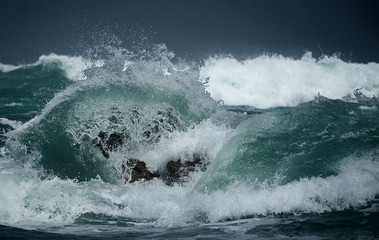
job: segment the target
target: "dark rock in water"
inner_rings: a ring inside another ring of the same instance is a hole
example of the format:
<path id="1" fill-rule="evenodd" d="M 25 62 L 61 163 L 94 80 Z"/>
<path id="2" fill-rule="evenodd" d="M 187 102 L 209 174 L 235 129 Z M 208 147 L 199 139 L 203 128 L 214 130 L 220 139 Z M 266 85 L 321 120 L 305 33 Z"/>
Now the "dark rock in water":
<path id="1" fill-rule="evenodd" d="M 103 156 L 108 159 L 109 157 L 109 151 L 113 151 L 119 147 L 123 145 L 124 141 L 128 139 L 130 137 L 127 135 L 122 133 L 116 132 L 114 132 L 108 136 L 108 134 L 102 131 L 97 135 L 100 139 L 100 141 L 95 141 L 95 146 L 99 147 L 102 152 Z"/>
<path id="2" fill-rule="evenodd" d="M 116 133 L 117 132 L 110 134 L 110 135 L 107 141 L 106 142 L 106 146 L 107 146 L 109 150 L 113 150 L 118 147 L 120 147 L 123 143 L 123 139 L 126 138 L 122 135 L 124 134 Z"/>
<path id="3" fill-rule="evenodd" d="M 169 161 L 167 164 L 167 170 L 168 176 L 165 180 L 166 184 L 170 185 L 175 182 L 183 182 L 185 179 L 185 177 L 188 177 L 190 173 L 195 171 L 199 168 L 202 172 L 206 170 L 206 164 L 204 164 L 201 158 L 196 158 L 195 154 L 194 157 L 194 161 L 185 161 L 183 164 L 180 159 L 179 159 L 175 161 Z"/>
<path id="4" fill-rule="evenodd" d="M 109 120 L 109 121 L 114 124 L 119 124 L 120 122 L 118 118 L 114 115 L 113 115 L 107 119 Z"/>
<path id="5" fill-rule="evenodd" d="M 167 164 L 168 175 L 172 178 L 174 179 L 178 179 L 185 176 L 188 176 L 190 172 L 194 172 L 195 171 L 197 166 L 199 166 L 200 163 L 198 163 L 187 161 L 183 163 L 182 163 L 180 159 L 179 160 L 173 161 L 169 161 Z"/>
<path id="6" fill-rule="evenodd" d="M 134 159 L 130 159 L 122 165 L 122 174 L 128 173 L 125 182 L 131 183 L 142 180 L 147 181 L 151 180 L 154 178 L 158 178 L 170 186 L 175 183 L 183 183 L 187 181 L 191 172 L 195 172 L 197 170 L 206 171 L 206 165 L 203 158 L 195 154 L 192 156 L 193 161 L 188 161 L 182 162 L 181 159 L 169 161 L 163 171 L 157 172 L 153 172 L 149 171 L 144 161 Z M 114 132 L 108 135 L 106 132 L 100 131 L 98 135 L 98 139 L 94 140 L 95 146 L 99 148 L 105 158 L 109 159 L 110 155 L 110 152 L 115 151 L 126 143 L 130 137 L 126 133 Z M 150 132 L 146 133 L 145 137 L 149 138 L 151 133 L 159 132 L 158 127 L 153 127 Z"/>
<path id="7" fill-rule="evenodd" d="M 161 172 L 153 172 L 149 171 L 147 167 L 145 162 L 137 159 L 130 159 L 125 163 L 123 164 L 122 169 L 123 174 L 128 171 L 131 171 L 126 178 L 125 182 L 131 183 L 142 180 L 146 181 L 151 180 L 154 178 L 158 178 L 170 186 L 174 183 L 182 183 L 186 181 L 190 173 L 195 171 L 199 168 L 202 172 L 206 170 L 206 166 L 199 157 L 192 162 L 186 160 L 183 164 L 180 159 L 173 161 L 169 161 L 167 164 L 167 168 Z"/>
<path id="8" fill-rule="evenodd" d="M 132 183 L 136 181 L 145 180 L 145 181 L 150 180 L 156 177 L 158 178 L 161 176 L 157 173 L 153 173 L 148 170 L 144 161 L 142 161 L 135 159 L 131 159 L 127 161 L 126 166 L 124 165 L 122 166 L 123 172 L 125 172 L 127 167 L 131 170 L 130 179 L 126 179 L 126 182 Z"/>
<path id="9" fill-rule="evenodd" d="M 180 160 L 176 160 L 178 161 L 169 161 L 167 164 L 167 169 L 169 177 L 173 179 L 179 179 L 181 176 L 182 170 L 182 166 L 183 166 Z"/>
<path id="10" fill-rule="evenodd" d="M 147 144 L 151 145 L 160 141 L 161 135 L 173 132 L 181 129 L 182 121 L 179 115 L 175 112 L 173 108 L 167 108 L 162 110 L 157 110 L 156 115 L 150 116 L 150 120 L 146 121 L 144 114 L 135 109 L 124 116 L 120 116 L 119 112 L 115 112 L 108 118 L 109 122 L 109 126 L 104 131 L 100 131 L 97 137 L 93 140 L 93 144 L 100 149 L 104 157 L 110 159 L 110 153 L 118 151 L 122 149 L 127 151 L 132 150 L 137 146 L 143 146 Z M 127 160 L 122 166 L 122 175 L 126 177 L 125 181 L 130 183 L 142 180 L 147 181 L 157 177 L 170 186 L 174 183 L 182 183 L 187 181 L 190 173 L 198 170 L 205 171 L 206 165 L 203 158 L 194 154 L 191 161 L 182 161 L 180 159 L 169 161 L 164 169 L 158 172 L 153 172 L 149 171 L 144 161 L 133 159 Z M 123 126 L 128 126 L 130 131 Z"/>
<path id="11" fill-rule="evenodd" d="M 147 130 L 148 131 L 144 131 L 143 136 L 147 138 L 150 138 L 151 134 L 151 132 Z"/>

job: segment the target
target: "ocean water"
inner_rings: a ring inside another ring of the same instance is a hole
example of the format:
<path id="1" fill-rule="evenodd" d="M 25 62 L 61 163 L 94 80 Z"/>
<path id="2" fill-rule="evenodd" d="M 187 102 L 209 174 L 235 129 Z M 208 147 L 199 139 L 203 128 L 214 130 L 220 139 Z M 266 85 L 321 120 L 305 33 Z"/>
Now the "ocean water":
<path id="1" fill-rule="evenodd" d="M 123 239 L 127 238 L 150 239 L 268 239 L 285 238 L 308 239 L 374 239 L 379 237 L 379 72 L 379 63 L 348 63 L 334 56 L 316 59 L 308 52 L 300 60 L 272 54 L 242 60 L 229 56 L 213 56 L 200 62 L 177 58 L 162 44 L 153 46 L 147 51 L 134 52 L 120 48 L 106 48 L 106 53 L 83 56 L 43 55 L 36 62 L 19 66 L 0 64 L 0 239 Z M 132 158 L 143 160 L 150 171 L 162 171 L 170 160 L 193 161 L 197 155 L 207 164 L 207 171 L 194 171 L 182 182 L 168 186 L 159 179 L 129 183 L 125 181 L 124 162 Z M 100 133 L 124 132 L 128 137 L 125 144 L 109 152 L 109 158 L 105 157 L 96 145 Z"/>

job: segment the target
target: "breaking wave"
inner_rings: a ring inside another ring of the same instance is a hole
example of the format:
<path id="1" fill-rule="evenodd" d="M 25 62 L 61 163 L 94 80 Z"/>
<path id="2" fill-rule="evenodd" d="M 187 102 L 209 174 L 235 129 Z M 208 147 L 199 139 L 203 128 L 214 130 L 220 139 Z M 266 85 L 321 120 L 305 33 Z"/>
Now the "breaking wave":
<path id="1" fill-rule="evenodd" d="M 104 225 L 116 231 L 128 226 L 186 226 L 277 214 L 299 214 L 331 212 L 368 207 L 379 193 L 379 169 L 378 146 L 379 126 L 377 97 L 379 93 L 378 63 L 360 64 L 344 62 L 336 57 L 327 57 L 317 60 L 307 54 L 298 60 L 279 56 L 265 56 L 239 61 L 232 57 L 215 57 L 207 59 L 199 68 L 198 63 L 178 59 L 163 45 L 157 45 L 148 56 L 140 56 L 124 49 L 113 49 L 106 58 L 96 59 L 55 55 L 41 56 L 36 63 L 19 66 L 0 65 L 1 102 L 0 109 L 1 146 L 0 165 L 0 224 L 25 228 L 63 232 L 78 228 L 85 232 L 85 224 L 93 224 L 95 231 L 104 231 Z M 198 155 L 208 169 L 191 171 L 185 181 L 167 185 L 158 178 L 147 181 L 126 182 L 124 174 L 125 162 L 131 159 L 143 160 L 150 171 L 162 171 L 169 161 L 195 161 Z M 118 135 L 117 144 L 105 146 L 104 136 Z"/>

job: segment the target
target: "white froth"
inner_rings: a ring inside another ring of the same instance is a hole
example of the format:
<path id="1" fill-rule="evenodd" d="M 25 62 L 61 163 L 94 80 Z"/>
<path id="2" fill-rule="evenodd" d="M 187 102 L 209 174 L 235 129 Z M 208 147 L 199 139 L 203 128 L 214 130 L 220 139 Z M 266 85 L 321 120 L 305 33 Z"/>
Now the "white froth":
<path id="1" fill-rule="evenodd" d="M 0 124 L 11 126 L 14 129 L 16 129 L 22 126 L 23 124 L 22 122 L 14 120 L 10 120 L 6 118 L 0 118 Z"/>
<path id="2" fill-rule="evenodd" d="M 297 104 L 313 100 L 319 93 L 323 96 L 332 99 L 339 99 L 345 96 L 352 94 L 355 89 L 362 88 L 361 92 L 367 96 L 379 96 L 379 64 L 375 63 L 361 64 L 345 62 L 336 57 L 325 57 L 319 60 L 312 58 L 311 54 L 307 53 L 301 59 L 297 60 L 280 56 L 261 56 L 256 58 L 239 61 L 232 57 L 221 57 L 209 58 L 201 69 L 201 78 L 206 86 L 207 90 L 215 100 L 222 100 L 228 105 L 247 105 L 263 109 L 281 106 L 296 106 Z"/>
<path id="3" fill-rule="evenodd" d="M 206 120 L 184 132 L 174 132 L 168 136 L 160 140 L 160 142 L 156 144 L 152 150 L 140 153 L 140 159 L 145 159 L 150 170 L 158 170 L 159 167 L 164 166 L 168 161 L 180 159 L 184 160 L 192 160 L 192 154 L 198 154 L 202 156 L 205 156 L 211 160 L 213 160 L 223 145 L 227 140 L 231 131 L 225 127 L 214 125 L 210 120 Z"/>
<path id="4" fill-rule="evenodd" d="M 225 191 L 217 191 L 211 194 L 194 192 L 193 187 L 200 176 L 194 176 L 189 184 L 183 186 L 175 185 L 170 188 L 159 180 L 155 180 L 148 182 L 138 182 L 128 185 L 112 185 L 97 179 L 82 183 L 71 180 L 64 180 L 57 178 L 41 180 L 37 177 L 33 178 L 26 178 L 20 177 L 20 173 L 11 173 L 0 170 L 0 179 L 3 185 L 0 191 L 0 224 L 33 228 L 33 224 L 39 228 L 50 226 L 63 226 L 74 223 L 75 219 L 81 215 L 88 212 L 132 219 L 149 222 L 154 225 L 165 226 L 180 226 L 196 223 L 197 216 L 201 213 L 205 213 L 209 221 L 213 223 L 229 218 L 240 218 L 245 216 L 290 213 L 321 213 L 364 206 L 379 193 L 379 186 L 377 177 L 379 173 L 379 162 L 366 157 L 360 158 L 352 156 L 341 161 L 338 175 L 323 178 L 319 177 L 306 178 L 283 185 L 271 186 L 264 185 L 259 189 L 252 189 L 248 186 L 243 185 L 232 187 Z M 195 174 L 201 175 L 201 171 Z"/>

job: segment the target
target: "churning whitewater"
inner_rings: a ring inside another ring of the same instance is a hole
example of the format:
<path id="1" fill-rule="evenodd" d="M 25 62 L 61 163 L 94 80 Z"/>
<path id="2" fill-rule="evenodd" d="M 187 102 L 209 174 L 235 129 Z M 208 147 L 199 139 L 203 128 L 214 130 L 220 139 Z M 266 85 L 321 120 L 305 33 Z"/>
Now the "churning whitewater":
<path id="1" fill-rule="evenodd" d="M 299 60 L 276 55 L 265 55 L 240 61 L 230 56 L 214 56 L 201 63 L 178 59 L 163 45 L 155 45 L 149 52 L 134 53 L 124 49 L 113 48 L 101 58 L 50 54 L 42 56 L 35 63 L 16 66 L 0 64 L 0 142 L 1 146 L 0 165 L 0 225 L 50 232 L 77 234 L 121 232 L 131 228 L 140 233 L 160 228 L 209 226 L 235 224 L 241 219 L 263 222 L 250 225 L 251 230 L 262 224 L 275 225 L 279 220 L 274 216 L 306 216 L 310 214 L 327 214 L 364 211 L 376 213 L 379 190 L 379 120 L 378 116 L 379 78 L 379 63 L 364 64 L 345 62 L 335 56 L 316 59 L 308 52 Z M 143 162 L 149 172 L 159 174 L 147 179 L 130 182 L 133 166 L 126 164 L 132 160 Z M 194 166 L 177 180 L 167 179 L 167 164 L 176 161 Z"/>

